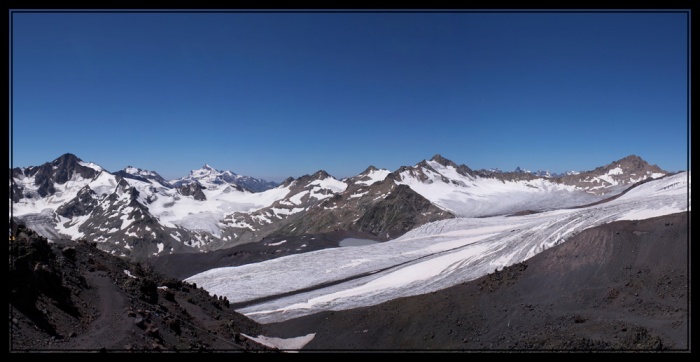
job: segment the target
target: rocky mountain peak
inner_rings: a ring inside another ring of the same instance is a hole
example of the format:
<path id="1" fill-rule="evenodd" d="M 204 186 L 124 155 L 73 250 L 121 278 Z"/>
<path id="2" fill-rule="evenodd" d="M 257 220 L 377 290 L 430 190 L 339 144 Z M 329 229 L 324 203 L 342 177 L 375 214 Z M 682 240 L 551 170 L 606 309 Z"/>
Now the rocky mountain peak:
<path id="1" fill-rule="evenodd" d="M 608 165 L 596 168 L 597 169 L 593 171 L 611 173 L 615 174 L 619 173 L 630 174 L 634 173 L 637 174 L 650 174 L 654 173 L 659 174 L 667 174 L 668 172 L 663 170 L 655 165 L 651 165 L 637 155 L 630 155 L 618 160 L 612 162 Z"/>
<path id="2" fill-rule="evenodd" d="M 369 174 L 369 173 L 375 171 L 379 171 L 377 170 L 379 169 L 372 165 L 368 166 L 363 172 L 360 173 L 360 175 L 364 175 Z"/>
<path id="3" fill-rule="evenodd" d="M 35 183 L 38 187 L 37 192 L 42 198 L 48 195 L 52 195 L 56 192 L 54 184 L 64 184 L 73 178 L 76 174 L 85 179 L 91 179 L 98 175 L 99 171 L 90 167 L 84 166 L 80 163 L 83 162 L 76 156 L 70 153 L 66 153 L 54 160 L 43 164 L 37 167 L 29 167 L 24 171 L 25 176 L 34 177 Z"/>
<path id="4" fill-rule="evenodd" d="M 123 177 L 131 178 L 146 182 L 156 181 L 164 186 L 168 187 L 172 187 L 172 185 L 156 172 L 142 169 L 135 167 L 129 165 L 122 170 L 116 172 L 113 174 Z"/>
<path id="5" fill-rule="evenodd" d="M 435 154 L 430 160 L 438 163 L 444 166 L 451 166 L 457 168 L 457 166 L 454 162 L 450 160 L 445 158 L 439 154 Z"/>
<path id="6" fill-rule="evenodd" d="M 650 169 L 654 172 L 663 173 L 668 173 L 655 165 L 651 165 L 644 160 L 640 157 L 635 155 L 630 155 L 615 162 L 612 164 L 619 164 L 621 167 L 632 170 L 639 170 Z"/>
<path id="7" fill-rule="evenodd" d="M 75 155 L 71 153 L 65 153 L 53 161 L 51 162 L 52 166 L 56 166 L 71 167 L 75 165 L 77 163 L 83 161 Z"/>
<path id="8" fill-rule="evenodd" d="M 287 178 L 281 183 L 281 186 L 286 187 L 290 185 L 295 179 L 291 176 Z"/>
<path id="9" fill-rule="evenodd" d="M 320 180 L 328 178 L 331 177 L 333 177 L 324 170 L 320 170 L 318 171 L 312 175 L 310 176 L 314 179 Z"/>

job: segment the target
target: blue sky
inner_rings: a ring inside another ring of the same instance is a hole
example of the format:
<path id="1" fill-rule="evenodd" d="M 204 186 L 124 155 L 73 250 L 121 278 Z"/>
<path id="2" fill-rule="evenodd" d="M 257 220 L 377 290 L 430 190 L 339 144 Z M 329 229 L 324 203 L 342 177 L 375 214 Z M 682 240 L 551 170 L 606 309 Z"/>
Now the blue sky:
<path id="1" fill-rule="evenodd" d="M 114 172 L 130 165 L 156 171 L 168 179 L 181 177 L 206 163 L 216 168 L 275 181 L 323 170 L 338 178 L 356 175 L 370 165 L 393 171 L 439 154 L 474 169 L 488 168 L 563 171 L 593 169 L 633 153 L 668 171 L 688 170 L 688 14 L 683 12 L 493 12 L 329 12 L 268 12 L 164 13 L 144 12 L 60 13 L 16 12 L 12 14 L 12 97 L 11 162 L 14 167 L 36 166 L 69 152 Z"/>

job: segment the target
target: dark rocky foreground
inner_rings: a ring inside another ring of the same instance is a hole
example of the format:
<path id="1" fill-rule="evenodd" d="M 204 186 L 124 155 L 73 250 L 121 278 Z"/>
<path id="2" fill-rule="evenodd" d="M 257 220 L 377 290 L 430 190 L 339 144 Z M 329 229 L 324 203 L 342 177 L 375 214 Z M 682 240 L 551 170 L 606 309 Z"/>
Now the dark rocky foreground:
<path id="1" fill-rule="evenodd" d="M 273 350 L 245 338 L 241 333 L 257 337 L 262 327 L 232 309 L 227 300 L 210 295 L 202 289 L 176 279 L 164 277 L 138 264 L 130 263 L 97 249 L 95 244 L 80 241 L 51 243 L 31 230 L 19 226 L 14 240 L 10 240 L 10 283 L 9 352 L 137 351 L 191 351 L 264 352 Z"/>
<path id="2" fill-rule="evenodd" d="M 204 270 L 214 261 L 217 266 L 245 264 L 293 252 L 302 244 L 333 247 L 343 235 L 330 235 L 314 244 L 305 239 L 291 239 L 283 245 L 291 249 L 278 252 L 269 248 L 232 249 L 218 254 L 186 254 L 189 258 L 166 263 L 132 264 L 103 252 L 86 242 L 48 243 L 30 230 L 19 228 L 16 240 L 10 242 L 10 352 L 103 351 L 227 351 L 271 351 L 239 334 L 287 338 L 316 334 L 301 352 L 330 351 L 581 351 L 690 352 L 690 333 L 689 212 L 639 221 L 621 221 L 584 231 L 562 244 L 547 250 L 526 261 L 467 283 L 429 294 L 399 299 L 378 305 L 343 311 L 329 311 L 276 324 L 260 325 L 235 312 L 228 303 L 172 276 L 177 273 L 184 275 Z M 158 266 L 167 273 L 155 273 Z"/>

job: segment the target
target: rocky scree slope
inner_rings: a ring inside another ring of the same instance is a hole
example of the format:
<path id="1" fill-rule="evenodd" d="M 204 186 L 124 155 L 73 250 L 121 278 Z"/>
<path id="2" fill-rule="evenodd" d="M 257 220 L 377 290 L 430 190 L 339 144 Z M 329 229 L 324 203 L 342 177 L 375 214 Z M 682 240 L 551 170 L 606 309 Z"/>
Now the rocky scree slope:
<path id="1" fill-rule="evenodd" d="M 21 225 L 13 225 L 15 238 L 9 242 L 10 283 L 9 352 L 74 351 L 211 351 L 215 350 L 236 351 L 274 351 L 274 349 L 247 339 L 240 333 L 255 336 L 262 331 L 261 326 L 233 310 L 226 299 L 210 295 L 202 289 L 176 279 L 165 277 L 140 264 L 128 262 L 97 249 L 95 244 L 84 241 L 48 243 L 46 239 Z"/>

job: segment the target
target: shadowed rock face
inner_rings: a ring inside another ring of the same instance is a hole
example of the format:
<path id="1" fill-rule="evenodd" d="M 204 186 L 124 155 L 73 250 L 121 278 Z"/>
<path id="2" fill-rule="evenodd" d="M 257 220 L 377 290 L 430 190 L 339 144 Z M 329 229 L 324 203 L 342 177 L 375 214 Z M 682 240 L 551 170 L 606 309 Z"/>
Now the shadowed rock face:
<path id="1" fill-rule="evenodd" d="M 190 182 L 192 183 L 185 184 L 178 187 L 178 191 L 185 196 L 193 196 L 195 200 L 202 201 L 206 200 L 206 197 L 202 191 L 202 187 L 199 183 L 195 182 Z"/>
<path id="2" fill-rule="evenodd" d="M 407 186 L 395 184 L 390 174 L 384 179 L 368 185 L 364 181 L 368 178 L 364 175 L 374 170 L 369 167 L 364 173 L 345 181 L 348 185 L 346 190 L 318 202 L 307 205 L 305 212 L 288 218 L 286 225 L 269 234 L 268 237 L 280 237 L 286 235 L 298 235 L 324 233 L 344 230 L 371 234 L 376 238 L 382 240 L 398 236 L 413 228 L 429 222 L 454 217 L 452 214 L 435 206 L 422 196 L 411 189 Z M 282 205 L 273 205 L 278 208 Z"/>
<path id="3" fill-rule="evenodd" d="M 23 193 L 23 188 L 13 182 L 11 184 L 11 196 L 12 202 L 17 202 L 24 196 Z M 14 169 L 13 172 L 13 177 L 16 177 L 14 176 L 19 169 L 18 169 Z"/>
<path id="4" fill-rule="evenodd" d="M 389 238 L 401 235 L 414 228 L 429 222 L 454 217 L 452 214 L 436 207 L 426 199 L 405 185 L 397 185 L 393 192 L 384 199 L 368 207 L 362 216 L 357 221 L 353 226 L 359 231 L 364 231 Z"/>
<path id="5" fill-rule="evenodd" d="M 87 186 L 80 190 L 74 199 L 60 206 L 56 211 L 57 214 L 67 218 L 86 215 L 89 214 L 98 203 L 98 198 L 94 191 Z"/>

